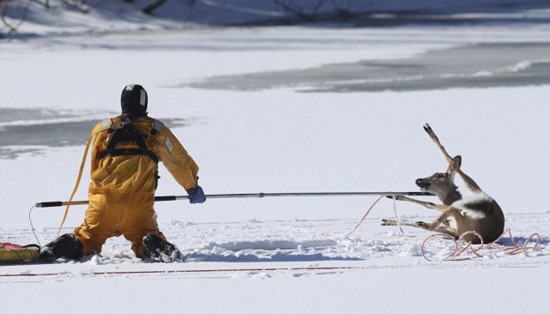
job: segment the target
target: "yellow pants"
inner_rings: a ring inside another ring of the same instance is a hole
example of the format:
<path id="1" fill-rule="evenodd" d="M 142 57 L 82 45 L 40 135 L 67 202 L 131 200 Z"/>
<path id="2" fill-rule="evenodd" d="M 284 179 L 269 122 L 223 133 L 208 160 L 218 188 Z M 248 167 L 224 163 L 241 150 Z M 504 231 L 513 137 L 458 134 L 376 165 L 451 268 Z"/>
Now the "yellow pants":
<path id="1" fill-rule="evenodd" d="M 153 208 L 154 198 L 154 194 L 137 192 L 129 193 L 124 193 L 116 190 L 112 190 L 90 187 L 89 194 L 89 206 L 86 212 L 85 221 L 78 227 L 74 229 L 74 233 L 83 246 L 83 255 L 97 254 L 101 252 L 102 247 L 108 238 L 122 235 L 132 243 L 132 249 L 137 257 L 141 258 L 145 258 L 144 248 L 142 242 L 143 237 L 149 233 L 153 233 L 165 240 L 164 236 L 159 230 L 158 225 L 156 220 L 157 216 Z"/>

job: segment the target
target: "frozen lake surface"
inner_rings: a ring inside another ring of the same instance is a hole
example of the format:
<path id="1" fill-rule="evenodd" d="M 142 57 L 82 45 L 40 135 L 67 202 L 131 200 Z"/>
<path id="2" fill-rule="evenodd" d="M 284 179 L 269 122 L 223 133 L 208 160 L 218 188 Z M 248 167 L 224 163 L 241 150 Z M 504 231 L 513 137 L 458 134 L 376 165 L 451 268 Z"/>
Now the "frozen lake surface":
<path id="1" fill-rule="evenodd" d="M 61 37 L 56 40 L 46 38 L 38 41 L 46 41 L 37 48 L 46 52 L 59 49 L 107 51 L 113 49 L 113 54 L 123 54 L 125 50 L 142 48 L 146 50 L 189 51 L 199 50 L 209 54 L 220 49 L 248 55 L 246 51 L 273 49 L 282 51 L 291 50 L 298 54 L 308 50 L 314 60 L 316 54 L 323 56 L 334 50 L 341 51 L 342 47 L 349 45 L 353 51 L 369 50 L 372 46 L 376 56 L 361 57 L 361 53 L 357 53 L 358 61 L 350 62 L 324 62 L 320 65 L 316 65 L 292 61 L 282 70 L 248 71 L 244 73 L 225 75 L 204 75 L 200 78 L 189 78 L 180 83 L 176 82 L 168 83 L 166 87 L 216 90 L 255 91 L 282 88 L 288 88 L 301 92 L 372 92 L 395 91 L 399 92 L 441 90 L 456 88 L 485 88 L 531 86 L 550 84 L 550 44 L 542 41 L 518 42 L 520 36 L 499 40 L 500 34 L 486 43 L 454 43 L 448 48 L 449 43 L 441 38 L 440 30 L 430 41 L 427 31 L 413 31 L 414 37 L 418 37 L 427 50 L 423 52 L 406 51 L 399 54 L 400 46 L 409 47 L 411 43 L 395 44 L 410 31 L 386 31 L 366 30 L 364 36 L 361 29 L 302 30 L 281 28 L 265 29 L 258 34 L 252 29 L 227 31 L 199 30 L 161 33 L 156 35 L 112 35 L 93 37 Z M 92 127 L 107 114 L 117 115 L 116 111 L 89 110 L 85 113 L 79 111 L 38 108 L 8 108 L 0 108 L 0 158 L 13 158 L 22 153 L 40 153 L 45 147 L 78 145 L 85 142 Z M 162 117 L 156 117 L 173 127 L 187 126 L 193 123 L 192 119 Z M 386 57 L 379 51 L 382 39 L 390 45 L 395 45 Z M 121 44 L 115 48 L 105 44 L 115 40 Z M 348 35 L 337 40 L 338 32 Z M 327 35 L 325 41 L 315 37 Z M 243 49 L 248 42 L 250 47 Z M 309 49 L 321 49 L 316 52 Z M 48 59 L 46 63 L 56 61 Z"/>
<path id="2" fill-rule="evenodd" d="M 0 108 L 0 159 L 9 159 L 14 158 L 23 153 L 39 153 L 51 147 L 76 146 L 86 142 L 92 129 L 99 121 L 107 116 L 102 118 L 96 114 L 77 111 L 31 108 Z M 174 118 L 176 119 L 167 118 L 162 120 L 175 128 L 190 124 L 183 119 Z M 115 116 L 120 113 L 112 112 L 111 115 Z"/>
<path id="3" fill-rule="evenodd" d="M 472 88 L 511 87 L 550 84 L 550 43 L 530 43 L 495 43 L 475 44 L 443 49 L 433 50 L 413 57 L 394 60 L 366 60 L 350 63 L 327 64 L 315 68 L 266 72 L 224 76 L 208 77 L 202 81 L 186 84 L 186 86 L 211 89 L 257 90 L 286 87 L 296 88 L 302 91 L 347 92 L 361 92 L 433 90 L 455 88 Z"/>

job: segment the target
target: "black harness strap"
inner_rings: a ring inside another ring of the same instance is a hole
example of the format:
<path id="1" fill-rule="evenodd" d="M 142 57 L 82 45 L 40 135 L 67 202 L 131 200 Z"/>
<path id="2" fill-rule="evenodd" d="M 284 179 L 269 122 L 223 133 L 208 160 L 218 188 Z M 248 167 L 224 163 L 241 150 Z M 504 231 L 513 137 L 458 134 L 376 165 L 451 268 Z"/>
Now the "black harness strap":
<path id="1" fill-rule="evenodd" d="M 114 129 L 112 137 L 107 147 L 107 149 L 99 153 L 98 156 L 101 159 L 107 156 L 125 156 L 144 155 L 149 157 L 158 164 L 160 158 L 153 152 L 148 149 L 145 144 L 144 135 L 140 134 L 136 128 L 129 123 L 123 126 L 122 128 Z M 116 147 L 119 142 L 133 142 L 137 144 L 138 148 L 121 149 Z"/>

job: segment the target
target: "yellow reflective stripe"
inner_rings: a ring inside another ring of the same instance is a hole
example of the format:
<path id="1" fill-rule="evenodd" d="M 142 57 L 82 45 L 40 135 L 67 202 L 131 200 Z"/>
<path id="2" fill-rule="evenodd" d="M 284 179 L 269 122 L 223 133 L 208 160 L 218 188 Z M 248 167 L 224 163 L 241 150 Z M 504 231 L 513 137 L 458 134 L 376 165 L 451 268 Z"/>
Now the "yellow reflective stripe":
<path id="1" fill-rule="evenodd" d="M 110 128 L 112 123 L 111 120 L 112 119 L 104 119 L 103 121 L 102 119 L 102 123 L 101 121 L 103 129 L 105 129 Z"/>

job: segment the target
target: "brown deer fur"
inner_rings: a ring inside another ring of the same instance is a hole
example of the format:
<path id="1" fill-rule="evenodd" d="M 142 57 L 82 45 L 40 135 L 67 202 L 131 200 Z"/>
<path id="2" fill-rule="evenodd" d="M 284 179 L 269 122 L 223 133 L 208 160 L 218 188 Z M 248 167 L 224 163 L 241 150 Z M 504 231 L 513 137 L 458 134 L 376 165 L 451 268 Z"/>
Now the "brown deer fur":
<path id="1" fill-rule="evenodd" d="M 499 205 L 477 185 L 475 181 L 461 170 L 461 156 L 451 158 L 429 125 L 425 124 L 424 129 L 436 144 L 442 152 L 449 164 L 447 171 L 443 173 L 436 173 L 428 177 L 417 179 L 416 183 L 422 190 L 435 195 L 441 200 L 442 204 L 437 204 L 421 201 L 404 196 L 395 196 L 396 200 L 416 203 L 425 207 L 438 210 L 443 213 L 436 219 L 430 223 L 420 221 L 415 223 L 405 222 L 400 225 L 422 228 L 431 231 L 444 233 L 459 238 L 462 234 L 464 240 L 476 244 L 493 242 L 503 233 L 505 221 L 504 215 Z M 455 173 L 459 175 L 470 192 L 469 197 L 463 198 L 454 182 Z M 382 225 L 396 225 L 397 221 L 384 218 Z M 471 232 L 479 234 L 478 236 Z"/>

